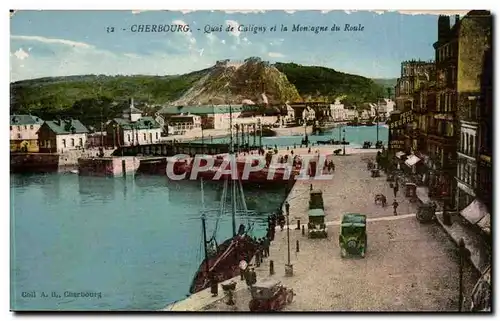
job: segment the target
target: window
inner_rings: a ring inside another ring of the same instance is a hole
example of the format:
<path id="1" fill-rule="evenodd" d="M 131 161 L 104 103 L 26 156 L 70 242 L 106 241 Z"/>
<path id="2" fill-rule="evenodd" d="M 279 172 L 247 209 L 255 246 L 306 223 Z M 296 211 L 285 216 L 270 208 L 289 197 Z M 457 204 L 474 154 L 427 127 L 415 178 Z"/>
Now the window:
<path id="1" fill-rule="evenodd" d="M 147 141 L 147 136 L 145 132 L 143 135 L 144 141 Z"/>
<path id="2" fill-rule="evenodd" d="M 21 129 L 21 127 L 19 126 L 17 126 L 17 130 L 20 131 Z"/>
<path id="3" fill-rule="evenodd" d="M 131 141 L 131 137 L 130 134 L 127 134 L 127 139 L 129 143 Z"/>
<path id="4" fill-rule="evenodd" d="M 12 131 L 13 130 L 13 126 L 10 126 L 10 130 Z"/>
<path id="5" fill-rule="evenodd" d="M 474 138 L 473 134 L 472 136 L 471 134 L 469 141 L 469 148 L 468 155 L 472 156 L 474 153 L 473 149 L 474 143 L 473 144 Z"/>
<path id="6" fill-rule="evenodd" d="M 66 139 L 62 139 L 62 144 L 65 149 L 66 147 Z"/>
<path id="7" fill-rule="evenodd" d="M 83 139 L 81 138 L 79 138 L 79 146 L 82 146 L 83 148 Z"/>
<path id="8" fill-rule="evenodd" d="M 22 139 L 22 137 L 20 133 L 18 133 L 17 136 L 18 139 Z"/>
<path id="9" fill-rule="evenodd" d="M 470 134 L 466 133 L 466 141 L 464 153 L 467 154 L 469 154 L 468 148 L 469 146 L 469 135 Z"/>
<path id="10" fill-rule="evenodd" d="M 24 125 L 24 130 L 27 130 L 27 125 Z"/>
<path id="11" fill-rule="evenodd" d="M 156 134 L 156 139 L 160 138 L 158 137 L 159 135 L 157 131 Z"/>
<path id="12" fill-rule="evenodd" d="M 33 130 L 34 128 L 34 126 L 32 125 L 30 125 L 30 130 Z"/>
<path id="13" fill-rule="evenodd" d="M 75 142 L 74 138 L 71 138 L 71 147 L 74 147 L 75 146 Z"/>

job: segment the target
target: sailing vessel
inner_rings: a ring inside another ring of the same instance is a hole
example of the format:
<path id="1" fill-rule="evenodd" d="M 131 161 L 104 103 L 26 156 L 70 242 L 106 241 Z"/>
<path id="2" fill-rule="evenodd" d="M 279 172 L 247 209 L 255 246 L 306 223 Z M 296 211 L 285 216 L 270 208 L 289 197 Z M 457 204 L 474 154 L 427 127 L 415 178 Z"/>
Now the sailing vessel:
<path id="1" fill-rule="evenodd" d="M 211 210 L 205 210 L 203 190 L 203 180 L 201 181 L 202 187 L 202 219 L 204 257 L 192 281 L 190 288 L 190 293 L 196 293 L 209 287 L 210 285 L 210 276 L 212 276 L 219 282 L 225 281 L 239 275 L 239 263 L 243 260 L 249 263 L 254 256 L 258 248 L 258 243 L 250 235 L 252 228 L 241 223 L 237 231 L 236 226 L 236 214 L 243 216 L 247 216 L 252 212 L 247 209 L 242 186 L 240 180 L 233 180 L 225 179 L 220 205 L 220 208 L 215 210 L 219 213 L 216 222 L 216 226 L 210 239 L 207 239 L 207 229 L 206 214 Z M 231 207 L 232 227 L 232 236 L 227 239 L 220 244 L 217 244 L 216 236 L 218 231 L 218 223 L 221 217 L 226 211 L 228 203 L 228 194 Z"/>
<path id="2" fill-rule="evenodd" d="M 202 214 L 203 244 L 205 256 L 196 273 L 192 281 L 190 288 L 190 293 L 196 293 L 209 287 L 212 277 L 218 282 L 222 282 L 239 275 L 239 264 L 243 260 L 249 263 L 254 256 L 258 248 L 258 243 L 249 234 L 252 229 L 249 225 L 240 224 L 238 231 L 236 228 L 236 214 L 238 213 L 248 217 L 250 212 L 247 208 L 240 177 L 224 177 L 224 184 L 219 209 L 217 209 L 219 214 L 216 221 L 216 226 L 210 239 L 207 239 L 206 222 L 206 212 L 204 202 L 203 179 L 201 179 L 202 199 Z M 218 231 L 217 227 L 221 216 L 226 213 L 226 206 L 228 202 L 228 193 L 231 206 L 232 230 L 232 236 L 221 243 L 217 245 L 216 235 Z M 230 105 L 230 156 L 234 156 L 234 151 L 232 127 L 232 110 Z M 240 210 L 237 209 L 240 204 Z"/>

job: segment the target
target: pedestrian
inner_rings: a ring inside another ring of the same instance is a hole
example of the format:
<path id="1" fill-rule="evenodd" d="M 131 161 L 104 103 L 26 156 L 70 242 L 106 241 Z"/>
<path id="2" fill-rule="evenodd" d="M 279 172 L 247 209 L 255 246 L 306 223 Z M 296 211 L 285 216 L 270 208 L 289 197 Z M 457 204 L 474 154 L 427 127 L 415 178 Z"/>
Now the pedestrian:
<path id="1" fill-rule="evenodd" d="M 252 287 L 255 283 L 256 285 L 257 279 L 256 273 L 254 269 L 255 268 L 252 268 L 250 274 L 251 285 Z"/>
<path id="2" fill-rule="evenodd" d="M 212 272 L 211 272 L 209 277 L 211 289 L 211 293 L 213 297 L 219 296 L 218 295 L 218 283 L 214 273 Z"/>
<path id="3" fill-rule="evenodd" d="M 264 240 L 264 249 L 266 257 L 269 257 L 270 253 L 269 252 L 270 245 L 270 241 L 268 237 L 267 236 Z"/>
<path id="4" fill-rule="evenodd" d="M 255 255 L 255 263 L 257 267 L 259 267 L 261 262 L 261 260 L 260 255 L 261 255 L 259 247 L 258 247 L 256 252 Z"/>
<path id="5" fill-rule="evenodd" d="M 396 185 L 395 183 L 393 190 L 394 192 L 394 196 L 395 198 L 397 197 L 397 193 L 399 189 L 399 187 L 396 181 Z"/>
<path id="6" fill-rule="evenodd" d="M 397 201 L 395 199 L 393 203 L 393 205 L 392 203 L 394 210 L 394 216 L 397 216 L 397 208 L 399 205 Z"/>

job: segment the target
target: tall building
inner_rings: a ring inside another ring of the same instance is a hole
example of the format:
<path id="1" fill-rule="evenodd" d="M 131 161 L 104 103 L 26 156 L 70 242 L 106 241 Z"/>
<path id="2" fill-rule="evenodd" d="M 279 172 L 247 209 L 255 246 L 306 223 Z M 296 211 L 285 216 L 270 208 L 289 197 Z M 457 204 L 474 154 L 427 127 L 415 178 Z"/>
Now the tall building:
<path id="1" fill-rule="evenodd" d="M 481 77 L 483 70 L 485 53 L 491 47 L 492 17 L 488 11 L 470 11 L 460 22 L 458 42 L 458 69 L 457 82 L 458 104 L 457 114 L 460 126 L 459 144 L 457 148 L 457 166 L 456 177 L 457 185 L 456 202 L 460 211 L 476 200 L 476 190 L 478 190 L 478 169 L 477 162 L 479 150 L 479 139 L 478 135 L 480 131 L 479 125 L 480 109 L 487 108 L 486 104 L 480 104 L 481 94 Z"/>
<path id="2" fill-rule="evenodd" d="M 456 183 L 455 179 L 456 171 L 456 145 L 458 138 L 458 124 L 456 119 L 457 101 L 457 74 L 458 52 L 458 41 L 460 22 L 459 17 L 455 16 L 455 24 L 450 26 L 450 16 L 438 16 L 438 39 L 433 45 L 435 50 L 436 82 L 432 95 L 435 93 L 436 106 L 432 106 L 433 110 L 429 110 L 432 116 L 428 118 L 427 145 L 427 152 L 429 156 L 428 165 L 430 169 L 429 186 L 429 195 L 445 200 L 447 207 L 454 207 L 455 203 Z"/>
<path id="3" fill-rule="evenodd" d="M 405 117 L 396 122 L 396 130 L 403 130 L 403 135 L 398 139 L 404 141 L 404 150 L 406 154 L 415 153 L 417 149 L 417 129 L 418 125 L 417 120 L 413 113 L 415 108 L 419 103 L 418 95 L 420 88 L 431 81 L 435 78 L 435 65 L 433 61 L 410 60 L 402 62 L 401 67 L 401 76 L 397 81 L 395 88 L 395 109 L 401 112 Z"/>

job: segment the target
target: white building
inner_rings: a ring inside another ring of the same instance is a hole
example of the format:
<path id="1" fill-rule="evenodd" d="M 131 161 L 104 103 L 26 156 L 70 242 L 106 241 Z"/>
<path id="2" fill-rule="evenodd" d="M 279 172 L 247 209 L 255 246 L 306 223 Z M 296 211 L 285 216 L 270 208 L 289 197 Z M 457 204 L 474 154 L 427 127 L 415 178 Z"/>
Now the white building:
<path id="1" fill-rule="evenodd" d="M 147 116 L 142 117 L 142 111 L 134 107 L 133 98 L 130 101 L 130 106 L 123 111 L 122 118 L 115 118 L 108 122 L 106 129 L 107 145 L 120 147 L 124 146 L 128 146 L 160 143 L 161 139 L 162 128 L 158 122 L 153 117 Z"/>
<path id="2" fill-rule="evenodd" d="M 10 122 L 10 141 L 11 151 L 35 152 L 39 152 L 38 139 L 38 135 L 37 133 L 43 123 L 43 120 L 36 116 L 30 115 L 11 115 Z"/>
<path id="3" fill-rule="evenodd" d="M 395 102 L 390 99 L 385 98 L 378 101 L 378 109 L 379 115 L 382 119 L 382 117 L 389 118 L 391 112 L 395 110 Z"/>
<path id="4" fill-rule="evenodd" d="M 72 120 L 74 119 L 64 120 L 59 119 L 52 121 L 45 121 L 40 128 L 38 132 L 39 148 L 40 152 L 53 153 L 64 153 L 73 150 L 79 150 L 85 148 L 86 144 L 88 129 L 78 120 Z"/>
<path id="5" fill-rule="evenodd" d="M 245 111 L 255 110 L 255 106 L 249 105 L 196 105 L 192 106 L 166 106 L 158 112 L 158 116 L 164 118 L 164 124 L 169 125 L 170 123 L 170 119 L 174 116 L 184 115 L 188 114 L 193 115 L 197 115 L 201 117 L 201 122 L 205 129 L 229 129 L 231 120 L 231 115 L 233 121 L 241 115 Z"/>
<path id="6" fill-rule="evenodd" d="M 358 111 L 355 109 L 346 109 L 345 111 L 346 115 L 346 119 L 350 121 L 354 120 L 357 116 L 358 118 Z"/>
<path id="7" fill-rule="evenodd" d="M 201 124 L 202 126 L 201 116 L 191 114 L 183 114 L 171 116 L 169 119 L 169 125 L 173 130 L 173 132 L 168 132 L 169 135 L 173 134 L 174 135 L 182 135 L 190 131 L 201 131 Z"/>
<path id="8" fill-rule="evenodd" d="M 305 121 L 312 121 L 316 119 L 315 112 L 311 107 L 307 106 L 302 112 L 302 119 Z"/>
<path id="9" fill-rule="evenodd" d="M 330 104 L 330 114 L 334 121 L 343 121 L 349 118 L 347 116 L 347 111 L 344 106 L 339 99 L 336 99 L 334 104 Z"/>

